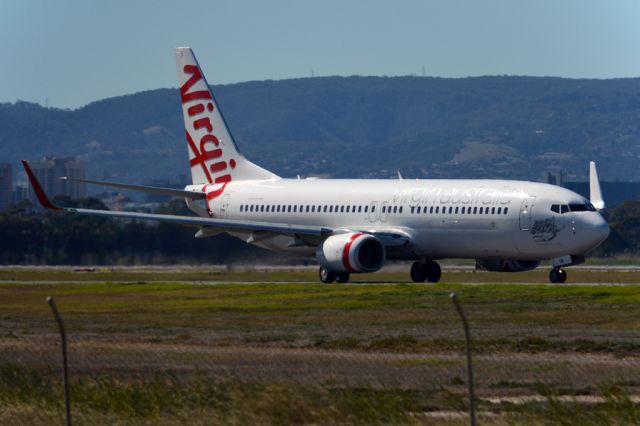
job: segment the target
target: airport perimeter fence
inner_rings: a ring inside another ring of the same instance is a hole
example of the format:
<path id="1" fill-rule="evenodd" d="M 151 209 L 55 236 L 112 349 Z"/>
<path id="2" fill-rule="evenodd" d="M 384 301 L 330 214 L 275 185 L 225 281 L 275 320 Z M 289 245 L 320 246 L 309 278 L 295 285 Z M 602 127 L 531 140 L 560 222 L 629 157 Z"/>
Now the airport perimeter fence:
<path id="1" fill-rule="evenodd" d="M 105 305 L 103 314 L 85 315 L 77 305 L 73 314 L 65 314 L 64 302 L 58 305 L 67 327 L 71 414 L 76 424 L 381 424 L 469 424 L 469 379 L 463 326 L 451 300 L 445 295 L 438 299 L 439 311 L 427 317 L 424 311 L 406 312 L 395 318 L 393 328 L 384 325 L 391 318 L 373 317 L 362 311 L 324 312 L 322 318 L 265 311 L 259 315 L 220 311 L 201 311 L 200 319 L 173 317 L 167 326 L 129 311 L 120 311 Z M 529 320 L 536 312 L 497 312 L 488 319 L 488 310 L 469 310 L 478 423 L 482 424 L 561 423 L 568 424 L 633 424 L 640 421 L 639 395 L 640 385 L 640 336 L 635 323 L 626 331 L 598 329 L 596 317 L 591 320 L 587 309 L 578 316 L 595 331 L 586 339 L 582 325 L 539 321 L 547 325 L 536 327 Z M 3 316 L 0 351 L 0 424 L 65 424 L 61 341 L 51 312 L 43 299 L 43 309 L 30 314 L 29 329 L 16 317 Z"/>

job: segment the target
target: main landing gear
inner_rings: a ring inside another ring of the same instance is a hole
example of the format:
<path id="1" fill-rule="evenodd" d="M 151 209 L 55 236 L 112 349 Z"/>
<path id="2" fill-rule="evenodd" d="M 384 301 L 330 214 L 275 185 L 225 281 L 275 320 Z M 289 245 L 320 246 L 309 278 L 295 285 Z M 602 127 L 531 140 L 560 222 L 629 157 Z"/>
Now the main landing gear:
<path id="1" fill-rule="evenodd" d="M 565 283 L 567 278 L 567 274 L 565 270 L 561 268 L 555 268 L 551 270 L 549 275 L 549 279 L 551 283 Z"/>
<path id="2" fill-rule="evenodd" d="M 331 283 L 335 282 L 342 283 L 346 283 L 349 281 L 350 275 L 348 272 L 334 272 L 323 266 L 319 267 L 319 274 L 320 280 L 324 283 Z"/>
<path id="3" fill-rule="evenodd" d="M 434 283 L 439 281 L 441 277 L 441 269 L 438 263 L 430 260 L 422 262 L 419 261 L 412 264 L 410 272 L 411 277 L 414 282 L 430 282 Z"/>

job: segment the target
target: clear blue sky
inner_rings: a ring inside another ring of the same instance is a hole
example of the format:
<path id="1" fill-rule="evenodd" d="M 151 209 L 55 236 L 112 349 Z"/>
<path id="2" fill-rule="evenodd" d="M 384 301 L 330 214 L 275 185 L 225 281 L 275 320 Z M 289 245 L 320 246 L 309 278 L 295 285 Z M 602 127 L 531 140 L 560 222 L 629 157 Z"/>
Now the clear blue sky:
<path id="1" fill-rule="evenodd" d="M 0 102 L 13 102 L 20 99 L 44 104 L 46 96 L 51 106 L 75 108 L 98 99 L 163 87 L 177 87 L 173 47 L 187 45 L 192 46 L 211 84 L 299 77 L 332 75 L 394 75 L 421 74 L 423 64 L 427 75 L 453 77 L 484 75 L 520 75 L 605 78 L 640 76 L 640 1 L 552 0 L 521 1 L 509 0 L 306 1 L 302 0 L 236 1 L 178 1 L 0 0 L 0 7 Z"/>

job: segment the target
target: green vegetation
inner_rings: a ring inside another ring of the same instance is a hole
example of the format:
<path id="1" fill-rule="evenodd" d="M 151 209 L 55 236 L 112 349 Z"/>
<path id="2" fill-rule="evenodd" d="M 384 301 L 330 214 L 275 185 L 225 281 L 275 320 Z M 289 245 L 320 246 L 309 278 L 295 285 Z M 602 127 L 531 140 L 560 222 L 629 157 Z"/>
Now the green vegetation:
<path id="1" fill-rule="evenodd" d="M 0 424 L 44 424 L 63 417 L 59 346 L 55 326 L 44 297 L 53 294 L 68 326 L 74 412 L 79 423 L 112 424 L 254 424 L 433 424 L 465 424 L 466 378 L 462 328 L 448 295 L 456 290 L 471 321 L 479 410 L 483 424 L 536 424 L 543 423 L 630 424 L 637 423 L 640 367 L 640 296 L 635 285 L 589 285 L 561 286 L 505 283 L 469 284 L 492 274 L 459 272 L 443 277 L 449 281 L 437 285 L 396 283 L 340 285 L 263 282 L 268 278 L 281 282 L 283 272 L 226 271 L 222 277 L 242 277 L 242 283 L 210 282 L 207 270 L 185 271 L 186 283 L 159 279 L 171 276 L 158 271 L 99 271 L 91 275 L 48 270 L 50 283 L 23 283 L 19 279 L 40 280 L 47 270 L 0 270 L 0 278 L 19 281 L 0 284 Z M 617 271 L 616 281 L 637 282 L 639 273 Z"/>

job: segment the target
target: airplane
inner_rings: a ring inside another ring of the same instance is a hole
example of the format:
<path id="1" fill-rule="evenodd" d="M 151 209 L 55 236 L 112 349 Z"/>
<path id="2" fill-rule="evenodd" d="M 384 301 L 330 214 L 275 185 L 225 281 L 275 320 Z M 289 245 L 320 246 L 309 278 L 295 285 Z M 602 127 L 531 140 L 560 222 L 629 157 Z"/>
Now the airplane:
<path id="1" fill-rule="evenodd" d="M 60 207 L 50 202 L 26 160 L 23 164 L 40 203 L 46 208 L 73 213 L 119 218 L 170 222 L 197 227 L 196 238 L 210 237 L 225 232 L 246 242 L 270 250 L 315 258 L 319 264 L 319 278 L 324 283 L 346 283 L 352 273 L 371 273 L 379 270 L 390 260 L 413 261 L 409 275 L 414 282 L 439 282 L 442 269 L 436 261 L 447 258 L 475 259 L 477 269 L 504 272 L 528 271 L 538 267 L 543 260 L 551 260 L 550 283 L 564 283 L 567 278 L 565 267 L 584 262 L 586 253 L 604 241 L 609 233 L 609 226 L 599 211 L 605 207 L 594 161 L 590 163 L 590 200 L 559 186 L 525 181 L 505 180 L 457 180 L 405 179 L 398 173 L 398 179 L 349 179 L 283 178 L 253 163 L 240 153 L 212 91 L 191 49 L 182 46 L 175 51 L 192 182 L 182 190 L 84 179 L 64 179 L 124 189 L 137 190 L 183 198 L 195 216 L 184 216 Z"/>

